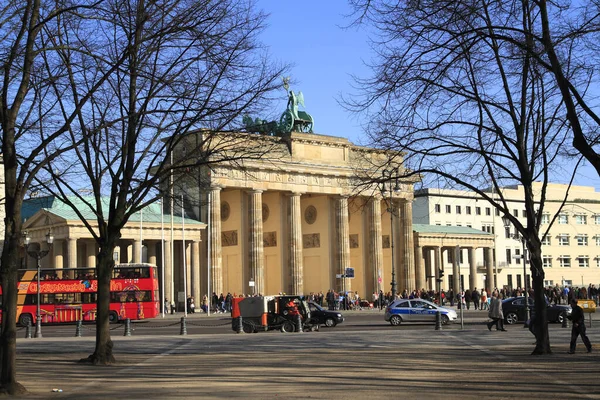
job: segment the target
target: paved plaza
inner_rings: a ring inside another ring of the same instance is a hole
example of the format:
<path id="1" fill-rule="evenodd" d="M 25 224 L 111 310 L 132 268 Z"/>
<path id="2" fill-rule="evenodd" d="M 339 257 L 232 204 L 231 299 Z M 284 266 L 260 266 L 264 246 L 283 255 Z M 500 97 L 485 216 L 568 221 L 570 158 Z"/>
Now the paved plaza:
<path id="1" fill-rule="evenodd" d="M 77 360 L 90 354 L 94 346 L 94 337 L 67 338 L 18 339 L 18 379 L 31 392 L 27 398 L 86 399 L 124 398 L 135 399 L 233 399 L 374 399 L 411 398 L 480 399 L 484 396 L 501 399 L 581 398 L 600 399 L 599 359 L 600 355 L 600 323 L 588 330 L 595 351 L 588 355 L 580 341 L 576 355 L 567 355 L 570 330 L 551 324 L 551 341 L 554 354 L 547 356 L 531 356 L 533 336 L 520 325 L 508 327 L 508 332 L 489 332 L 482 323 L 466 325 L 464 330 L 450 329 L 439 331 L 404 326 L 384 331 L 323 329 L 319 332 L 287 334 L 272 332 L 252 334 L 219 334 L 124 337 L 114 332 L 115 355 L 119 364 L 108 367 L 95 367 L 77 364 Z"/>

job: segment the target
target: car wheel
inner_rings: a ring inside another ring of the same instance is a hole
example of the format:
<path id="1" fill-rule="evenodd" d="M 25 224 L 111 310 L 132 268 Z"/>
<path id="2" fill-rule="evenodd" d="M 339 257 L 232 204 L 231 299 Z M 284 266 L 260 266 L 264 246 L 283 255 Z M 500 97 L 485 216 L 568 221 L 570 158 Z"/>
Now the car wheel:
<path id="1" fill-rule="evenodd" d="M 556 322 L 562 324 L 563 322 L 567 317 L 565 312 L 561 312 L 558 316 Z"/>
<path id="2" fill-rule="evenodd" d="M 22 313 L 19 317 L 19 325 L 24 326 L 33 325 L 33 318 L 31 314 L 27 313 L 23 314 Z"/>
<path id="3" fill-rule="evenodd" d="M 325 325 L 328 327 L 335 327 L 337 324 L 333 318 L 327 318 L 325 322 Z"/>
<path id="4" fill-rule="evenodd" d="M 295 325 L 290 321 L 284 321 L 281 327 L 281 332 L 286 333 L 291 333 L 295 331 Z"/>
<path id="5" fill-rule="evenodd" d="M 511 325 L 517 323 L 518 321 L 518 317 L 516 313 L 514 312 L 510 312 L 506 315 L 505 319 L 507 324 Z"/>
<path id="6" fill-rule="evenodd" d="M 398 326 L 402 323 L 402 319 L 398 315 L 394 315 L 390 317 L 390 322 L 392 326 Z"/>
<path id="7" fill-rule="evenodd" d="M 441 322 L 444 326 L 445 325 L 449 324 L 450 320 L 448 316 L 446 315 L 441 315 Z"/>
<path id="8" fill-rule="evenodd" d="M 243 321 L 243 332 L 246 333 L 254 333 L 256 329 L 254 323 L 250 321 L 246 322 L 247 321 Z"/>
<path id="9" fill-rule="evenodd" d="M 114 324 L 118 322 L 119 321 L 118 316 L 118 315 L 115 311 L 111 311 L 110 313 L 109 311 L 109 322 L 110 324 Z"/>

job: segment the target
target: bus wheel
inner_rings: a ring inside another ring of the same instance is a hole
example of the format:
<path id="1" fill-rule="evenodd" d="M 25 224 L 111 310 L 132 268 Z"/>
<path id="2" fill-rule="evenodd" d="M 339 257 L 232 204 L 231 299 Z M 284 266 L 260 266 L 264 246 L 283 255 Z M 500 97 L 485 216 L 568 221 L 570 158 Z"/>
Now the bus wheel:
<path id="1" fill-rule="evenodd" d="M 109 322 L 110 324 L 114 324 L 119 322 L 118 315 L 115 311 L 111 311 L 110 313 L 109 311 Z"/>
<path id="2" fill-rule="evenodd" d="M 33 319 L 32 315 L 28 313 L 24 313 L 19 316 L 19 320 L 18 321 L 21 326 L 33 325 Z"/>

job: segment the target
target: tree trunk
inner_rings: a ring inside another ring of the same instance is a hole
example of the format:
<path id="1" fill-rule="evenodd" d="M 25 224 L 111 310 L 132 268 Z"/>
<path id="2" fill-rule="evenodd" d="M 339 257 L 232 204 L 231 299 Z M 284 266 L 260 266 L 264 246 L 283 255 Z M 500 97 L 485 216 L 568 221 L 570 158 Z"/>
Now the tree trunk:
<path id="1" fill-rule="evenodd" d="M 4 248 L 2 259 L 2 276 L 1 281 L 3 290 L 2 297 L 3 302 L 2 309 L 2 332 L 0 338 L 0 351 L 1 363 L 0 386 L 0 393 L 14 395 L 19 395 L 27 393 L 26 389 L 16 380 L 16 325 L 17 281 L 17 271 L 20 259 L 19 254 L 19 244 L 17 240 L 11 240 L 4 242 L 9 244 Z"/>
<path id="2" fill-rule="evenodd" d="M 538 237 L 536 236 L 529 241 L 530 265 L 530 269 L 533 279 L 533 283 L 535 307 L 534 311 L 536 316 L 534 324 L 534 332 L 536 332 L 536 346 L 532 353 L 534 355 L 552 354 L 549 335 L 548 327 L 547 310 L 544 287 L 544 280 L 545 276 L 542 265 L 541 250 L 541 243 Z"/>
<path id="3" fill-rule="evenodd" d="M 96 365 L 110 365 L 115 363 L 115 359 L 113 355 L 113 343 L 111 339 L 109 325 L 110 299 L 110 285 L 112 272 L 114 268 L 114 261 L 112 257 L 115 247 L 116 240 L 106 240 L 109 244 L 102 246 L 97 258 L 96 272 L 98 281 L 96 325 L 96 345 L 94 353 L 79 362 L 89 363 Z"/>

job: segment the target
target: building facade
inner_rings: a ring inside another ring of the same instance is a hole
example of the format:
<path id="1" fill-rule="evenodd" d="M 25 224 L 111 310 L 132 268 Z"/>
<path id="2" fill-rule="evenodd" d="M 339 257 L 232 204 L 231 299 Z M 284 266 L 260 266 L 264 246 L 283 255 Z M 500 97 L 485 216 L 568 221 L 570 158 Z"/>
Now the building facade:
<path id="1" fill-rule="evenodd" d="M 542 242 L 542 253 L 546 286 L 560 285 L 587 286 L 591 283 L 597 285 L 600 281 L 600 194 L 593 187 L 573 186 L 568 190 L 568 186 L 561 184 L 549 184 L 546 195 L 545 209 L 542 215 L 541 234 L 546 237 Z M 413 219 L 415 223 L 442 226 L 467 226 L 492 234 L 495 240 L 495 251 L 492 256 L 497 279 L 495 286 L 512 288 L 523 287 L 525 280 L 531 285 L 531 279 L 529 267 L 523 268 L 523 243 L 513 238 L 515 233 L 514 226 L 505 230 L 500 213 L 474 192 L 444 189 L 424 189 L 416 192 L 413 210 Z M 526 224 L 523 196 L 523 187 L 519 185 L 502 188 L 502 192 L 513 215 Z M 483 265 L 485 258 L 482 250 L 475 253 L 477 266 Z M 534 192 L 539 193 L 542 187 L 540 183 L 534 183 Z M 566 203 L 560 208 L 566 196 Z M 477 285 L 484 283 L 478 280 Z M 556 220 L 550 224 L 556 215 Z"/>

